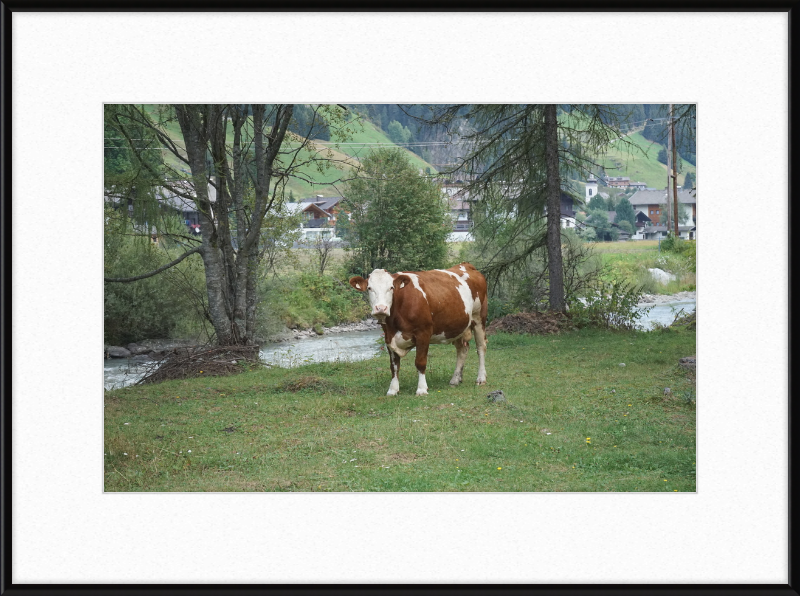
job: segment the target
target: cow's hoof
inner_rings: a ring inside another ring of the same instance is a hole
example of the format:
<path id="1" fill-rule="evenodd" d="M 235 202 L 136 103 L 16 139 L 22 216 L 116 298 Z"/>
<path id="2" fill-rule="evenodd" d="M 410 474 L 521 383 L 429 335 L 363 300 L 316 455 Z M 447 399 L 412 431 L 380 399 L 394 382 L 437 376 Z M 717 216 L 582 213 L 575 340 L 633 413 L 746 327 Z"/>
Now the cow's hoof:
<path id="1" fill-rule="evenodd" d="M 476 383 L 476 385 L 484 385 L 486 384 L 486 380 L 477 380 Z"/>
<path id="2" fill-rule="evenodd" d="M 451 379 L 449 383 L 452 386 L 457 386 L 461 384 L 462 380 L 461 379 L 457 379 L 453 378 L 455 379 Z"/>
<path id="3" fill-rule="evenodd" d="M 425 395 L 429 395 L 428 394 L 427 390 L 417 390 L 416 393 L 417 396 Z"/>
<path id="4" fill-rule="evenodd" d="M 394 396 L 398 394 L 398 391 L 396 390 L 389 390 L 386 395 L 389 396 Z"/>

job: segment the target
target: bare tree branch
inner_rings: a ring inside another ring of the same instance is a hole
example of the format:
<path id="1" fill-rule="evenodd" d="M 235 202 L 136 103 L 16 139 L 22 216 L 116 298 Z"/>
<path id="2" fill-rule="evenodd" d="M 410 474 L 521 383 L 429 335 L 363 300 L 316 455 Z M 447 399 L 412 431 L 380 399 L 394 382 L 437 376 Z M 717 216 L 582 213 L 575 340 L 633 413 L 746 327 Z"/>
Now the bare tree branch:
<path id="1" fill-rule="evenodd" d="M 202 247 L 198 246 L 188 251 L 176 259 L 162 266 L 155 270 L 138 276 L 123 278 L 112 278 L 104 277 L 104 282 L 127 283 L 136 281 L 154 276 L 176 265 L 192 254 L 201 253 Z"/>

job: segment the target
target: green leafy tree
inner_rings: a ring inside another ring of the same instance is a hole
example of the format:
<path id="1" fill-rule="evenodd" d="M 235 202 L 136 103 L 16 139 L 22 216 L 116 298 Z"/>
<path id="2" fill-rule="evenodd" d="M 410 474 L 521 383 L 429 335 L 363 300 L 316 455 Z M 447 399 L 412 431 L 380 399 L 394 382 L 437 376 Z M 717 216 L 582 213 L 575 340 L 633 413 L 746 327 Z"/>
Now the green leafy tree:
<path id="1" fill-rule="evenodd" d="M 608 210 L 608 205 L 605 199 L 604 199 L 598 194 L 592 197 L 588 203 L 587 208 L 591 210 Z"/>
<path id="2" fill-rule="evenodd" d="M 526 274 L 532 261 L 540 259 L 541 249 L 546 248 L 547 276 L 531 278 L 531 283 L 545 283 L 550 310 L 563 312 L 566 308 L 561 223 L 561 200 L 569 178 L 583 179 L 599 169 L 604 152 L 614 139 L 616 147 L 632 147 L 618 127 L 620 116 L 615 109 L 603 105 L 508 104 L 432 106 L 431 123 L 445 126 L 450 134 L 459 134 L 465 154 L 456 170 L 481 174 L 467 186 L 471 196 L 478 198 L 473 207 L 483 203 L 473 216 L 476 251 L 481 257 L 476 263 L 489 280 L 491 288 L 497 288 Z"/>
<path id="3" fill-rule="evenodd" d="M 594 228 L 597 240 L 600 241 L 613 241 L 618 239 L 618 233 L 609 221 L 607 212 L 604 210 L 590 210 L 587 218 L 586 223 Z"/>
<path id="4" fill-rule="evenodd" d="M 636 214 L 629 200 L 625 196 L 619 200 L 616 206 L 616 215 L 615 222 L 619 224 L 623 221 L 628 222 L 631 226 L 635 228 Z"/>
<path id="5" fill-rule="evenodd" d="M 630 222 L 626 220 L 622 220 L 617 223 L 618 228 L 630 234 L 634 234 L 634 225 L 630 223 Z"/>
<path id="6" fill-rule="evenodd" d="M 696 184 L 695 176 L 693 172 L 688 172 L 685 177 L 682 187 L 688 190 L 695 188 Z"/>
<path id="7" fill-rule="evenodd" d="M 387 128 L 387 135 L 392 142 L 400 144 L 401 143 L 408 143 L 412 137 L 412 133 L 408 127 L 405 127 L 399 122 L 395 120 L 390 122 Z"/>
<path id="8" fill-rule="evenodd" d="M 346 185 L 343 209 L 351 214 L 349 229 L 345 232 L 353 250 L 350 267 L 353 272 L 364 274 L 381 267 L 391 271 L 409 271 L 441 268 L 446 264 L 447 254 L 446 238 L 452 230 L 452 219 L 447 201 L 436 184 L 420 175 L 400 149 L 378 149 L 364 159 L 356 176 Z"/>
<path id="9" fill-rule="evenodd" d="M 221 345 L 251 345 L 255 343 L 257 306 L 259 302 L 258 280 L 264 255 L 264 219 L 283 202 L 285 187 L 290 178 L 304 176 L 303 168 L 314 167 L 325 170 L 331 159 L 307 137 L 295 137 L 292 143 L 285 143 L 295 108 L 294 104 L 175 104 L 168 106 L 117 105 L 107 121 L 125 142 L 130 155 L 138 170 L 145 171 L 153 184 L 190 204 L 199 215 L 201 230 L 200 239 L 167 231 L 168 237 L 182 244 L 185 252 L 169 263 L 152 271 L 128 277 L 105 277 L 106 283 L 132 283 L 159 274 L 194 254 L 201 254 L 203 265 L 208 319 L 213 327 L 216 341 Z M 314 105 L 303 111 L 302 120 L 306 131 L 324 130 L 337 140 L 344 139 L 348 130 L 344 109 L 338 106 Z M 147 156 L 151 146 L 141 147 L 136 140 L 156 138 L 159 150 L 168 155 L 171 164 L 160 169 L 149 162 Z"/>

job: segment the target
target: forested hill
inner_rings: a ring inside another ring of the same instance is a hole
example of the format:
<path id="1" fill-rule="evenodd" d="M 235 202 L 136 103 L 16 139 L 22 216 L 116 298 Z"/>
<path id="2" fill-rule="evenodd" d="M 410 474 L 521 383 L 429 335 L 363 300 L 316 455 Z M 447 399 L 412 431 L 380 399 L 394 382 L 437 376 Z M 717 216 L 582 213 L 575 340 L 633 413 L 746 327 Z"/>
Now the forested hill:
<path id="1" fill-rule="evenodd" d="M 666 151 L 668 128 L 668 107 L 663 104 L 610 104 L 621 116 L 621 131 L 635 148 L 621 144 L 608 147 L 606 156 L 601 160 L 605 174 L 609 176 L 627 176 L 633 181 L 645 182 L 650 187 L 663 187 L 666 183 Z M 440 127 L 425 126 L 419 121 L 430 116 L 429 105 L 419 104 L 400 105 L 394 104 L 351 104 L 346 107 L 367 121 L 394 143 L 404 147 L 438 170 L 445 170 L 457 161 L 458 156 L 465 155 L 463 145 L 459 144 L 459 135 L 469 134 L 470 126 L 469 120 L 462 120 L 456 123 L 454 134 L 449 134 Z M 696 177 L 696 148 L 694 135 L 683 134 L 685 129 L 681 127 L 676 130 L 676 141 L 679 157 L 679 184 L 689 172 Z"/>

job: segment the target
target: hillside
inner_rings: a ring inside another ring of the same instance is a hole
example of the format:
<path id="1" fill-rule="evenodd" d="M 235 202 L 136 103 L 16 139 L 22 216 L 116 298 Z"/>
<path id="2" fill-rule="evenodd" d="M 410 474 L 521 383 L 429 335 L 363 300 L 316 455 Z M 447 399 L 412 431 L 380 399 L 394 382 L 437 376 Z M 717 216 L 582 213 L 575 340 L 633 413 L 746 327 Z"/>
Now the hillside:
<path id="1" fill-rule="evenodd" d="M 374 148 L 396 146 L 385 134 L 373 124 L 362 117 L 353 114 L 350 127 L 351 135 L 347 140 L 341 142 L 329 141 L 316 141 L 313 145 L 301 151 L 295 162 L 301 164 L 286 186 L 286 196 L 290 192 L 298 199 L 310 197 L 319 194 L 329 196 L 343 194 L 342 181 L 350 176 L 353 167 Z M 165 124 L 164 128 L 179 148 L 182 146 L 182 134 L 177 121 L 171 120 Z M 408 149 L 403 149 L 414 166 L 424 171 L 427 167 L 435 174 L 435 168 Z M 175 169 L 185 169 L 186 165 L 165 149 L 163 153 L 165 161 Z M 300 137 L 289 133 L 287 147 L 298 147 L 301 141 Z M 154 118 L 159 106 L 148 105 L 144 108 Z M 232 146 L 233 136 L 232 129 L 227 130 L 227 143 Z"/>
<path id="2" fill-rule="evenodd" d="M 667 184 L 667 166 L 657 161 L 657 155 L 664 145 L 645 139 L 639 131 L 626 136 L 626 140 L 630 141 L 635 147 L 626 146 L 622 141 L 613 142 L 607 149 L 606 155 L 601 162 L 609 176 L 616 176 L 629 177 L 632 182 L 641 181 L 653 188 L 664 188 Z M 696 175 L 696 167 L 684 160 L 679 158 L 678 177 L 678 184 L 682 186 L 686 173 L 691 172 Z"/>
<path id="3" fill-rule="evenodd" d="M 301 151 L 296 163 L 301 163 L 296 175 L 289 180 L 285 190 L 297 199 L 309 197 L 318 194 L 329 196 L 343 194 L 343 181 L 349 177 L 352 168 L 375 147 L 397 147 L 381 128 L 365 116 L 357 113 L 356 108 L 362 106 L 352 106 L 348 113 L 351 118 L 349 138 L 343 141 L 317 141 L 313 148 Z M 646 139 L 639 130 L 626 136 L 627 143 L 619 140 L 608 145 L 598 160 L 609 176 L 627 176 L 633 181 L 645 182 L 648 187 L 663 188 L 667 182 L 667 167 L 658 161 L 657 156 L 663 145 Z M 423 153 L 429 160 L 438 163 L 452 161 L 450 153 L 464 152 L 458 144 L 428 147 Z M 413 165 L 423 171 L 437 172 L 435 167 L 408 149 L 403 148 Z M 696 167 L 681 158 L 679 169 L 678 185 L 683 185 L 685 175 L 690 172 L 696 173 Z M 453 136 L 439 139 L 433 130 L 426 132 L 416 128 L 416 139 L 421 140 L 453 140 Z M 180 143 L 181 134 L 177 122 L 171 121 L 165 126 L 169 136 Z M 186 167 L 165 149 L 164 156 L 169 164 L 177 168 Z M 368 107 L 386 109 L 392 106 L 364 104 L 366 114 Z M 158 105 L 145 106 L 151 115 L 156 113 Z M 296 146 L 301 141 L 296 137 L 288 144 Z M 559 117 L 568 122 L 571 116 L 563 114 Z M 228 142 L 232 141 L 232 132 L 228 131 Z M 576 179 L 575 184 L 580 187 L 583 181 Z"/>

